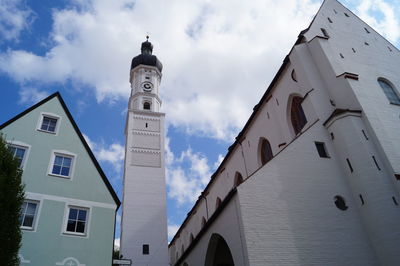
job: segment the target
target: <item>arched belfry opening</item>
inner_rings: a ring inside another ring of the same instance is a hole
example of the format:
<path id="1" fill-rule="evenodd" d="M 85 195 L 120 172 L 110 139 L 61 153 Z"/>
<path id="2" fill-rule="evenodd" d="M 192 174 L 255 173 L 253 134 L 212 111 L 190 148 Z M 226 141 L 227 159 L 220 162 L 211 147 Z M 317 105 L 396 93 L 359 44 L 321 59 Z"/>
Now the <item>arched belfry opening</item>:
<path id="1" fill-rule="evenodd" d="M 205 266 L 233 266 L 235 265 L 233 259 L 232 254 L 228 245 L 224 238 L 221 235 L 214 233 L 211 237 L 208 245 L 205 263 Z"/>

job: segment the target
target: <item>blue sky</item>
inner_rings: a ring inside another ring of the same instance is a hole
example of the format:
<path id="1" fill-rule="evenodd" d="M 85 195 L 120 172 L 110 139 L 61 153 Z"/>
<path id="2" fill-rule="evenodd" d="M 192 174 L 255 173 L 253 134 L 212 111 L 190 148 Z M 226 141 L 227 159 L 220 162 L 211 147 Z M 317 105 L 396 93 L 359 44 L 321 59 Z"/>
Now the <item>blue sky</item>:
<path id="1" fill-rule="evenodd" d="M 0 88 L 2 93 L 0 99 L 0 123 L 4 122 L 53 92 L 60 91 L 78 125 L 87 138 L 96 156 L 121 199 L 125 114 L 130 91 L 129 80 L 130 60 L 140 52 L 140 45 L 148 32 L 154 47 L 154 52 L 162 62 L 164 67 L 161 85 L 162 111 L 166 113 L 167 139 L 166 154 L 167 170 L 168 220 L 170 236 L 176 231 L 238 133 L 271 80 L 302 29 L 306 28 L 321 4 L 322 0 L 261 0 L 247 1 L 231 0 L 211 1 L 197 0 L 187 1 L 139 0 L 91 0 L 34 1 L 30 0 L 0 0 Z M 342 2 L 395 45 L 400 48 L 400 2 L 396 0 L 343 0 Z M 120 230 L 118 224 L 116 233 L 118 239 Z"/>

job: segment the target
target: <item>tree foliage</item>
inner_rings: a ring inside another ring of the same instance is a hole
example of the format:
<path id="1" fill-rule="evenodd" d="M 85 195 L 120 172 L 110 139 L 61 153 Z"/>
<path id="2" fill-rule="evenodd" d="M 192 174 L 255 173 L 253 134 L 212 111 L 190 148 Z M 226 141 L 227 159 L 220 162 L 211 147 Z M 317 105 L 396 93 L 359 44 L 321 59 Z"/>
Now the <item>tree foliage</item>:
<path id="1" fill-rule="evenodd" d="M 18 251 L 21 245 L 21 234 L 19 218 L 21 206 L 24 200 L 24 188 L 21 182 L 22 171 L 19 167 L 19 163 L 9 151 L 1 133 L 0 136 L 0 259 L 1 265 L 8 266 L 14 266 L 19 265 Z"/>

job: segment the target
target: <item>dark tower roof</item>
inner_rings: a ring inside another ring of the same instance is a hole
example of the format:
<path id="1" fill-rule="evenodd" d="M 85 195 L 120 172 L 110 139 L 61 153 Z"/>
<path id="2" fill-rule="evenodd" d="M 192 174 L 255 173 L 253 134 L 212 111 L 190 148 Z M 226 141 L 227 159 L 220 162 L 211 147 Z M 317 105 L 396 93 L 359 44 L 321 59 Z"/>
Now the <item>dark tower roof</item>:
<path id="1" fill-rule="evenodd" d="M 157 68 L 161 73 L 162 71 L 162 64 L 157 58 L 154 54 L 152 56 L 153 46 L 148 40 L 148 35 L 146 41 L 142 43 L 141 48 L 141 54 L 137 56 L 132 59 L 131 68 L 131 70 L 137 66 L 142 64 L 143 65 L 153 66 Z"/>

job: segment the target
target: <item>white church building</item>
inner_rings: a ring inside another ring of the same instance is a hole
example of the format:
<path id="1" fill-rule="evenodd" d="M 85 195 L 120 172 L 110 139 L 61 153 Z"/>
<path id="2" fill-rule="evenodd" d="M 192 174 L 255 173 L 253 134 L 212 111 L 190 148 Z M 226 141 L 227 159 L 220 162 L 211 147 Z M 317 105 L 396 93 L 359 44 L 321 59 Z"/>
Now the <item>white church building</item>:
<path id="1" fill-rule="evenodd" d="M 263 265 L 400 265 L 400 52 L 378 33 L 336 0 L 325 0 L 310 26 L 299 34 L 298 38 L 273 80 L 218 168 L 169 245 L 169 256 L 171 265 L 196 266 Z"/>
<path id="2" fill-rule="evenodd" d="M 238 265 L 350 265 L 400 265 L 400 51 L 354 14 L 336 0 L 325 0 L 309 27 L 302 31 L 273 80 L 235 141 L 167 248 L 167 234 L 165 202 L 164 135 L 164 114 L 159 112 L 161 101 L 158 96 L 162 65 L 152 53 L 152 45 L 148 42 L 142 43 L 142 54 L 132 59 L 131 74 L 132 93 L 129 103 L 126 131 L 126 147 L 121 248 L 124 258 L 131 259 L 133 265 L 219 266 Z"/>

